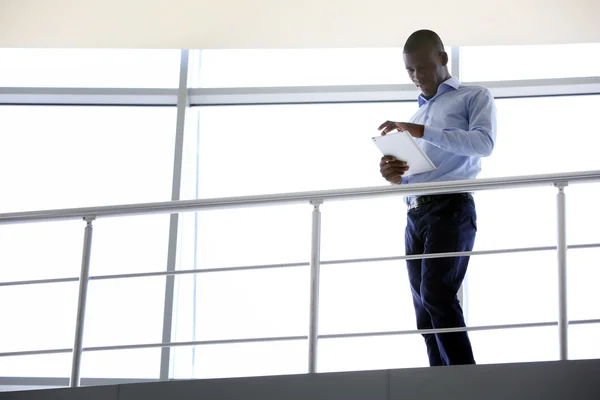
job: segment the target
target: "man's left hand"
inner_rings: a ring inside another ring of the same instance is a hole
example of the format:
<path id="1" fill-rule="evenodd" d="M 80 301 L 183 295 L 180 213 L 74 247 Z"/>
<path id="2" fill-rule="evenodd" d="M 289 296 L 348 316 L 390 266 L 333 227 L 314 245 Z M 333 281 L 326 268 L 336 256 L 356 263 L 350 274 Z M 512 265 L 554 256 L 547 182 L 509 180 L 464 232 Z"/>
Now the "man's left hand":
<path id="1" fill-rule="evenodd" d="M 400 131 L 408 131 L 413 137 L 418 138 L 422 138 L 424 135 L 424 125 L 416 124 L 412 123 L 389 121 L 387 121 L 379 126 L 378 130 L 381 130 L 381 134 L 382 136 L 395 130 Z"/>

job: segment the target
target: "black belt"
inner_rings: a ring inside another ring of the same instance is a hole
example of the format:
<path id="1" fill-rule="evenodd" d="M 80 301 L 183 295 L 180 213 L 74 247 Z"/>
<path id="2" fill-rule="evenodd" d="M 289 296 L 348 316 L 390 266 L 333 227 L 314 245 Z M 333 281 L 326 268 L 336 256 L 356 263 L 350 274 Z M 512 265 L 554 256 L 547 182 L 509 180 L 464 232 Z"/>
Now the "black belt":
<path id="1" fill-rule="evenodd" d="M 431 202 L 440 201 L 448 199 L 455 197 L 465 197 L 472 200 L 473 196 L 469 193 L 458 193 L 454 194 L 432 195 L 428 195 L 413 197 L 407 200 L 408 207 L 408 211 L 415 209 Z"/>

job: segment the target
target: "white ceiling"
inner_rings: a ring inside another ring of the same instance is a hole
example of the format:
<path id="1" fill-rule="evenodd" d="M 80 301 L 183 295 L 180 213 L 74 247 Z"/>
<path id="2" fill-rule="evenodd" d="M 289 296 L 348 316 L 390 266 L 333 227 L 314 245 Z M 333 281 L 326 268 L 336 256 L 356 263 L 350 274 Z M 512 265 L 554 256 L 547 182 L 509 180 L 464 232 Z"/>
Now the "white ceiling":
<path id="1" fill-rule="evenodd" d="M 600 0 L 464 0 L 444 1 L 440 0 L 418 1 L 394 0 L 52 0 L 0 0 L 0 47 L 42 47 L 175 48 L 319 48 L 352 47 L 401 47 L 409 33 L 417 29 L 426 28 L 436 30 L 448 45 L 545 44 L 600 42 Z"/>

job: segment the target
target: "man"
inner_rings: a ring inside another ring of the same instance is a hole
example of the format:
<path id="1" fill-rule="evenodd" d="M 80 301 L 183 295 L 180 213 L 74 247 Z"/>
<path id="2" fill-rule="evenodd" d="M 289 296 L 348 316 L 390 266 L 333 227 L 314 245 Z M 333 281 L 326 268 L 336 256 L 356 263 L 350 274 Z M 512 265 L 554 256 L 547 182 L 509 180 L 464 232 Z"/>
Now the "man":
<path id="1" fill-rule="evenodd" d="M 448 56 L 438 35 L 428 29 L 414 32 L 407 40 L 404 49 L 404 63 L 411 79 L 421 91 L 418 101 L 419 109 L 409 122 L 386 121 L 379 126 L 382 136 L 395 130 L 409 132 L 436 166 L 436 171 L 403 177 L 409 166 L 391 156 L 381 157 L 380 172 L 387 181 L 394 184 L 475 179 L 481 169 L 480 158 L 492 154 L 496 137 L 496 111 L 493 97 L 488 89 L 478 86 L 464 86 L 448 72 Z M 408 196 L 405 200 L 408 205 L 407 225 L 405 233 L 406 255 L 468 251 L 472 250 L 476 233 L 476 213 L 473 197 L 466 193 L 430 196 Z M 415 310 L 418 329 L 465 327 L 463 313 L 456 295 L 467 271 L 468 257 L 448 257 L 406 261 Z M 430 366 L 468 364 L 476 363 L 467 332 L 438 334 L 424 334 Z"/>

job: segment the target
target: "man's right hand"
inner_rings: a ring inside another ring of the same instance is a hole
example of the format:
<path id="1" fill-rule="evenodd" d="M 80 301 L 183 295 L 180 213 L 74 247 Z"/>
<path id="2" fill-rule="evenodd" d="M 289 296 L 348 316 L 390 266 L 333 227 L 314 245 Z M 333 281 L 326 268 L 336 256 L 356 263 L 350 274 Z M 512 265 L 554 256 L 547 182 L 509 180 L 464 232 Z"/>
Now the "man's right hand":
<path id="1" fill-rule="evenodd" d="M 406 162 L 397 160 L 394 156 L 385 156 L 381 158 L 380 165 L 380 171 L 382 176 L 389 182 L 394 184 L 398 184 L 402 183 L 402 175 L 408 170 L 408 166 Z"/>

